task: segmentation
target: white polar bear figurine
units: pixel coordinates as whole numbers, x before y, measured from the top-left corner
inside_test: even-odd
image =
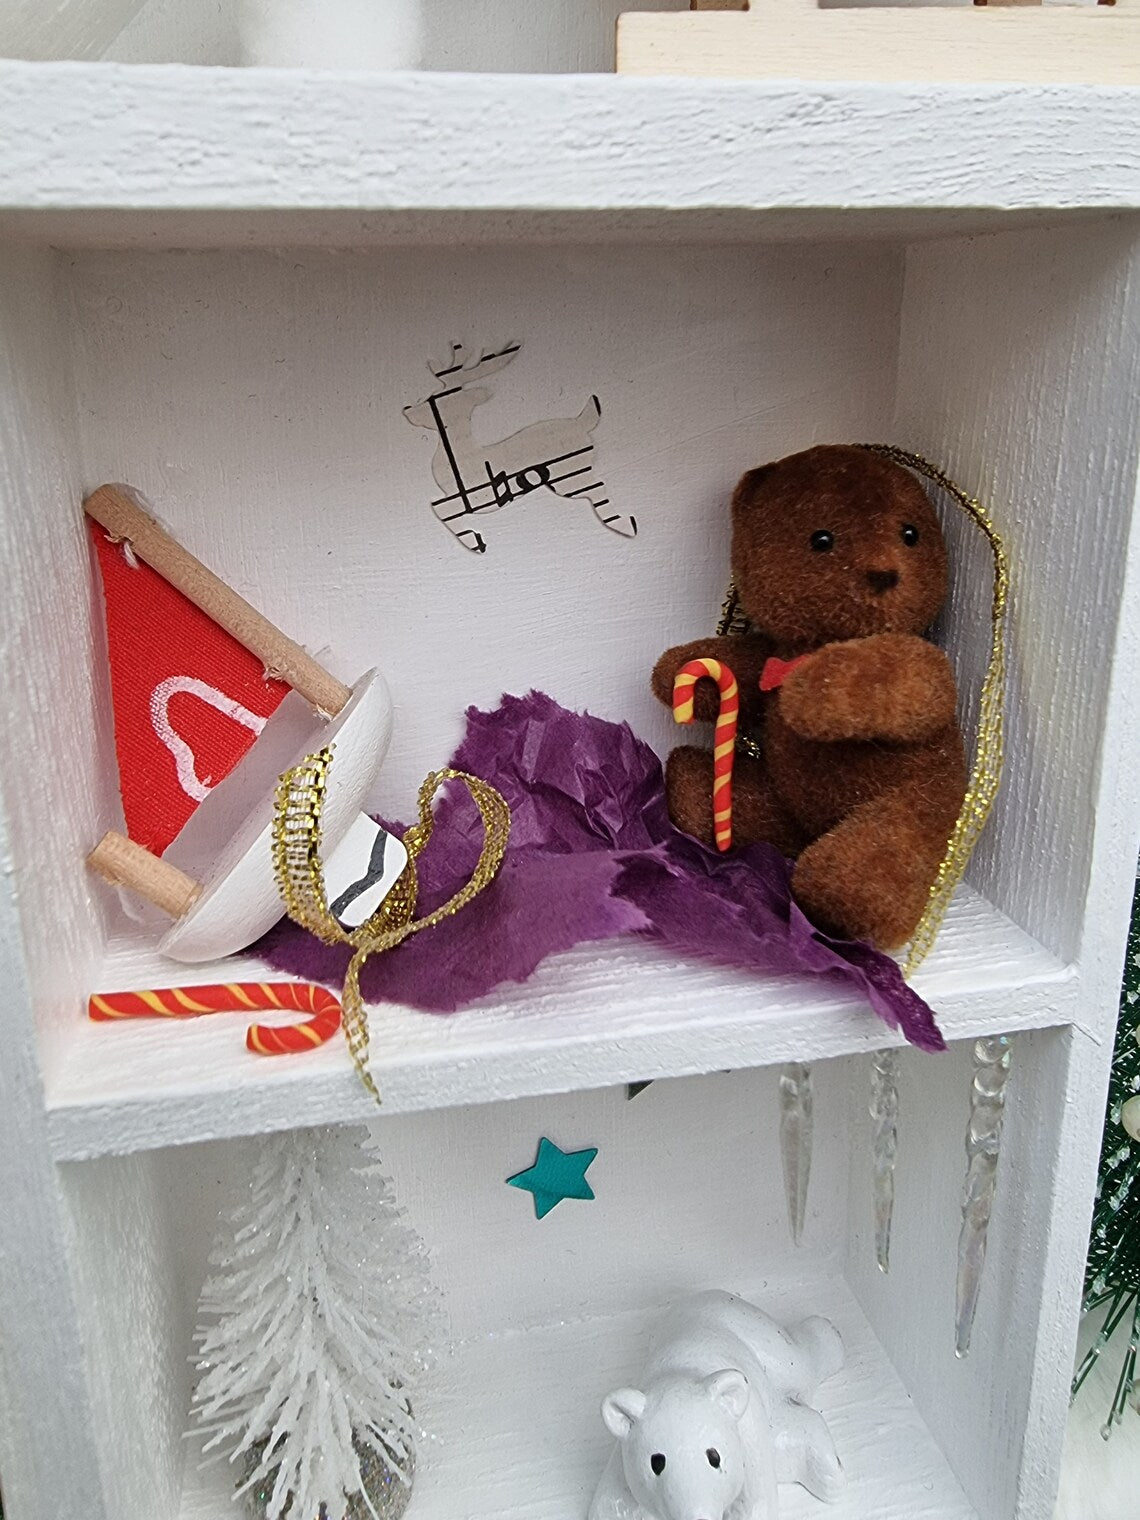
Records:
[[[822,1500],[836,1499],[846,1478],[822,1415],[802,1402],[843,1364],[842,1344],[837,1331],[825,1318],[807,1318],[789,1332],[752,1304],[723,1291],[709,1291],[683,1301],[670,1310],[654,1342],[639,1389],[620,1389],[603,1400],[602,1418],[618,1443],[592,1500],[588,1520],[778,1520],[778,1483],[800,1483]]]

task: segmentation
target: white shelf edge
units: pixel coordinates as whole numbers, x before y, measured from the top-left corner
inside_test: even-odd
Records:
[[[573,211],[880,209],[987,208],[992,211],[1124,210],[1140,205],[1140,129],[1133,90],[1096,86],[864,84],[826,82],[641,79],[603,75],[394,74],[10,61],[0,63],[0,208],[9,212],[132,211]]]
[[[422,1421],[435,1438],[423,1453],[408,1520],[569,1520],[583,1515],[612,1445],[599,1416],[600,1397],[611,1388],[634,1382],[659,1310],[637,1310],[527,1330],[491,1335],[458,1345],[426,1384],[417,1403]],[[826,1507],[797,1486],[780,1487],[781,1520],[885,1520],[904,1512],[910,1520],[978,1520],[975,1513],[841,1276],[806,1261],[795,1281],[769,1276],[761,1282],[719,1284],[751,1299],[778,1318],[791,1322],[810,1312],[829,1316],[844,1336],[847,1365],[811,1399],[827,1419],[849,1478],[845,1495]],[[225,1466],[201,1469],[195,1444],[190,1442],[179,1520],[225,1520],[232,1511]]]
[[[392,1006],[371,1009],[373,1071],[388,1115],[612,1086],[620,1083],[847,1055],[902,1043],[853,991],[807,977],[761,978],[705,963],[684,962],[653,945],[629,941],[583,947],[544,964],[527,984],[511,987],[476,1008],[445,1017]],[[56,1160],[77,1160],[318,1123],[375,1117],[374,1102],[359,1082],[341,1038],[302,1056],[263,1058],[246,1052],[240,1014],[177,1022],[159,1019],[109,1025],[78,1020],[62,1068],[46,1078],[49,1139]],[[949,1040],[1078,1022],[1078,977],[975,894],[965,892],[955,901],[938,947],[916,980]],[[142,947],[110,953],[97,990],[273,977],[263,963],[242,957],[215,967],[179,968]]]

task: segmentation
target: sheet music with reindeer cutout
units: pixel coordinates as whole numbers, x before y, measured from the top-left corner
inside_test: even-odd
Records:
[[[403,410],[408,422],[434,432],[438,440],[431,467],[440,494],[430,503],[435,514],[467,550],[482,554],[488,545],[472,521],[476,516],[494,512],[542,488],[562,497],[586,502],[601,525],[625,537],[637,536],[636,518],[613,510],[603,481],[595,474],[593,434],[602,413],[597,395],[591,395],[577,416],[537,421],[495,444],[481,444],[473,437],[472,418],[475,408],[491,399],[492,391],[482,383],[511,363],[522,348],[517,342],[469,357],[462,344],[454,343],[444,365],[427,365],[438,386],[425,400]]]

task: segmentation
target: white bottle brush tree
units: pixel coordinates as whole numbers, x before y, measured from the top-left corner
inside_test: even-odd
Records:
[[[404,1506],[374,1501],[374,1472],[406,1494],[414,1463],[414,1393],[428,1338],[437,1326],[439,1309],[425,1248],[402,1214],[363,1128],[303,1130],[264,1139],[245,1195],[220,1231],[200,1301],[192,1417],[206,1437],[204,1449],[241,1465],[238,1493],[259,1489],[267,1519],[338,1520],[348,1512],[384,1520]]]

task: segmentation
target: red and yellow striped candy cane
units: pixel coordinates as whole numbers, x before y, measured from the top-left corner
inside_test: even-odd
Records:
[[[216,1012],[251,1010],[289,1010],[313,1015],[304,1021],[279,1027],[254,1023],[247,1028],[246,1043],[248,1050],[265,1056],[307,1051],[326,1042],[340,1028],[342,1011],[339,1000],[325,988],[312,983],[248,983],[203,985],[91,995],[88,1006],[89,1018],[97,1022],[140,1017],[188,1018]]]
[[[738,684],[732,671],[726,664],[714,658],[700,657],[687,662],[675,676],[673,695],[673,714],[677,723],[691,723],[694,719],[694,689],[698,680],[707,677],[717,682],[721,694],[714,734],[713,805],[714,836],[719,851],[728,851],[732,842],[732,778],[739,708]]]

